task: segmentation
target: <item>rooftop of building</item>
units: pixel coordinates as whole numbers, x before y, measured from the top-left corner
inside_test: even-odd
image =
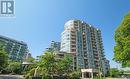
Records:
[[[76,19],[72,19],[70,20],[65,23],[64,28],[67,28],[67,26],[73,24],[74,22],[78,22],[88,25],[88,26],[100,31],[100,29],[96,28],[92,25],[87,23],[84,21]],[[72,27],[73,27],[73,26],[72,25]]]
[[[6,40],[11,40],[9,41],[15,42],[20,44],[27,45],[25,42],[16,40],[12,38],[1,35],[0,34],[0,38],[2,38]]]

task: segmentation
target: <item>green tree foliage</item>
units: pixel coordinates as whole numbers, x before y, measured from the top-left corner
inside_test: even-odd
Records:
[[[26,78],[29,78],[29,76],[38,76],[42,75],[43,76],[47,76],[48,75],[53,77],[54,73],[55,75],[56,69],[57,67],[55,66],[57,66],[55,58],[55,54],[52,52],[45,52],[45,54],[39,57],[39,62],[37,62],[35,67],[30,70],[29,71],[26,76]]]
[[[1,72],[4,68],[5,67],[7,66],[8,60],[8,54],[4,51],[3,46],[0,42],[0,70]]]
[[[28,62],[34,63],[35,62],[35,58],[31,57],[26,60]]]
[[[39,61],[36,63],[36,67],[33,68],[29,70],[29,71],[26,75],[26,79],[30,77],[31,76],[41,76],[46,78],[44,79],[53,79],[53,76],[59,76],[63,75],[62,76],[64,75],[72,77],[73,76],[77,77],[79,75],[77,71],[77,73],[72,71],[72,65],[71,67],[72,63],[72,57],[70,55],[66,55],[62,58],[56,58],[56,54],[53,52],[45,52],[45,54],[39,57]]]
[[[36,68],[32,68],[32,69],[28,71],[29,72],[25,75],[25,79],[31,79],[28,77],[32,77],[34,75],[35,69]]]
[[[56,69],[57,65],[56,63],[55,54],[52,52],[46,52],[45,55],[41,56],[39,63],[40,68],[41,67],[44,67],[46,69],[46,73],[52,76],[54,75],[52,74],[55,74],[57,67]]]
[[[7,71],[10,73],[15,74],[20,74],[22,72],[21,67],[22,69],[22,64],[19,62],[12,61],[14,62],[10,62],[7,67]]]
[[[69,74],[69,79],[80,79],[80,75],[81,75],[80,71],[74,71]]]
[[[124,18],[123,22],[122,22],[118,28],[116,29],[115,34],[115,38],[116,44],[114,48],[114,60],[119,63],[121,63],[123,67],[129,67],[130,65],[130,13],[128,13]]]
[[[73,60],[71,56],[69,55],[65,55],[64,58],[63,58],[58,61],[57,62],[57,73],[61,75],[63,74],[68,75],[70,71],[71,73],[72,70],[72,65],[71,67],[72,63],[72,59]]]
[[[111,68],[110,71],[110,76],[113,77],[117,77],[121,74],[123,73],[116,68]]]

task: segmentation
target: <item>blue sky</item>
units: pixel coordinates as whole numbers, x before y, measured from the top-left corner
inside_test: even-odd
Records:
[[[128,13],[130,10],[130,0],[15,0],[15,14],[16,12],[15,18],[1,18],[0,16],[0,35],[2,35],[10,37],[19,40],[25,41],[28,45],[30,51],[34,57],[42,54],[46,47],[48,47],[50,43],[52,40],[59,41],[60,41],[60,34],[64,29],[64,23],[71,19],[79,19],[85,21],[86,23],[94,25],[97,28],[101,29],[102,33],[103,42],[106,56],[110,61],[111,67],[115,67],[117,66],[113,60],[112,62],[113,54],[113,48],[115,44],[114,39],[114,32],[122,20],[124,15]]]

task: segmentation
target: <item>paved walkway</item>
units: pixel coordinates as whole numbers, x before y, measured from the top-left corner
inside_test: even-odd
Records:
[[[23,76],[19,75],[0,75],[0,79],[24,79]]]

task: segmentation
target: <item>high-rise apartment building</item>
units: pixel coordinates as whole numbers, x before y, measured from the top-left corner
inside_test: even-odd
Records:
[[[75,56],[74,69],[88,69],[86,68],[96,69],[100,70],[103,74],[107,74],[105,72],[107,68],[102,68],[107,66],[104,65],[106,60],[105,58],[103,46],[101,34],[101,31],[100,30],[95,28],[91,25],[85,23],[85,22],[78,20],[71,20],[66,23],[65,22],[64,30],[61,34],[61,47],[60,51],[61,51],[74,54]],[[108,63],[107,63],[108,65],[110,64]]]
[[[16,61],[20,61],[21,62],[25,59],[28,52],[28,49],[27,44],[22,41],[15,40],[4,36],[0,35],[0,44],[2,44],[2,46],[8,54],[10,59],[11,60]]]
[[[52,51],[59,52],[60,50],[60,44],[61,46],[60,42],[52,41],[51,42],[51,43],[49,47],[50,48],[46,48],[46,51]]]

